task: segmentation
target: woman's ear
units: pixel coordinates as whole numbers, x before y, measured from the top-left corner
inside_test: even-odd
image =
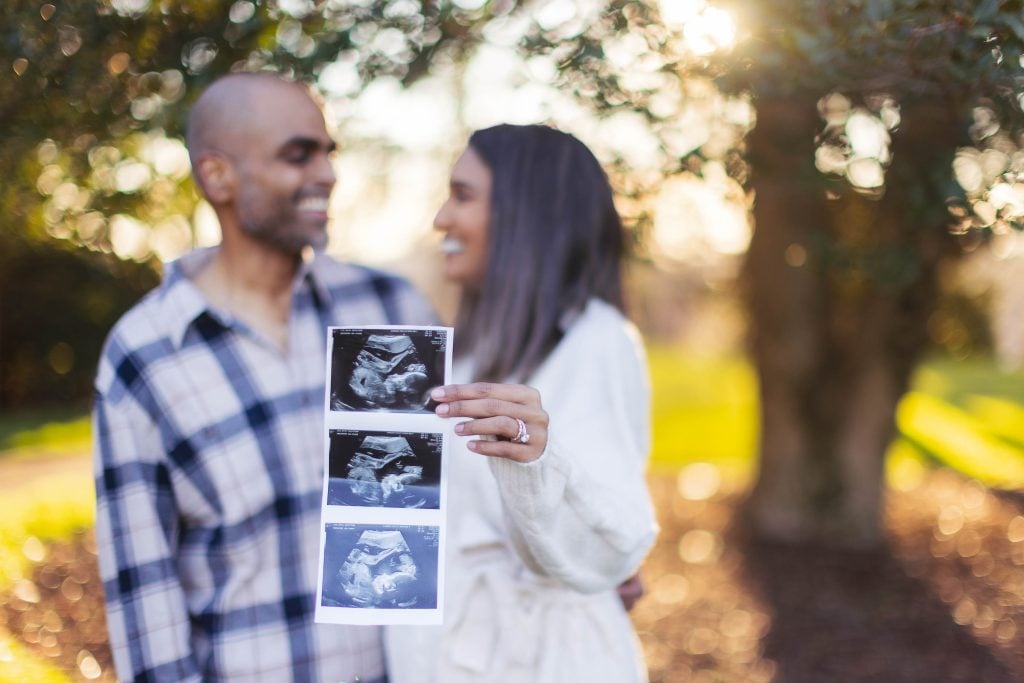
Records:
[[[224,204],[234,199],[237,184],[234,164],[227,158],[217,153],[208,153],[201,156],[194,171],[199,187],[210,203],[214,205]]]

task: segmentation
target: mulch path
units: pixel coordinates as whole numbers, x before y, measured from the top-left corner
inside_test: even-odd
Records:
[[[634,609],[634,619],[644,645],[653,683],[697,682],[874,683],[998,683],[1024,680],[1024,507],[1018,495],[996,493],[944,470],[929,474],[910,490],[889,492],[886,518],[887,548],[871,553],[752,542],[735,528],[736,495],[718,493],[706,499],[694,496],[682,472],[678,483],[666,478],[652,481],[664,532],[647,565],[648,594]],[[688,500],[679,493],[688,489],[697,500]]]
[[[990,490],[944,470],[930,473],[909,490],[890,492],[887,510],[887,548],[871,553],[760,543],[745,538],[735,523],[739,495],[719,488],[706,469],[686,469],[677,476],[652,476],[651,485],[660,514],[662,534],[643,571],[648,593],[632,611],[654,683],[785,683],[858,682],[989,683],[1024,681],[1024,495]],[[78,680],[113,680],[91,534],[83,534],[71,543],[48,545],[30,580],[18,584],[0,600],[7,630],[36,655],[46,658]]]
[[[91,531],[77,535],[70,543],[41,544],[37,541],[26,543],[25,554],[36,562],[30,580],[19,580],[8,593],[0,595],[0,610],[4,617],[4,627],[11,636],[33,654],[67,673],[73,680],[92,681],[116,681],[107,636],[102,587],[98,574],[96,550]],[[0,674],[4,668],[0,661]]]

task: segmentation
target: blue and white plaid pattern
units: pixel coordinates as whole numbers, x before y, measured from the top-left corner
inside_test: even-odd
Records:
[[[326,325],[431,324],[435,321],[428,305],[406,282],[379,272],[318,256],[295,279],[286,353],[239,321],[211,307],[189,278],[213,253],[200,250],[168,266],[163,284],[117,323],[106,345],[97,376],[94,419],[96,442],[94,466],[98,504],[96,528],[114,660],[122,680],[179,682],[193,680],[359,682],[384,681],[385,673],[377,629],[314,624],[322,469]]]

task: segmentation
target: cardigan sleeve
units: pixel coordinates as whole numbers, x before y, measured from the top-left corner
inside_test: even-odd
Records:
[[[637,333],[627,322],[609,309],[594,319],[590,310],[580,319],[538,373],[537,384],[550,417],[548,445],[539,459],[526,464],[495,457],[488,460],[498,484],[515,549],[530,569],[581,592],[596,592],[613,588],[635,571],[652,545],[658,530],[644,473],[650,442],[650,394],[645,361]],[[552,396],[549,404],[543,393],[550,388]]]

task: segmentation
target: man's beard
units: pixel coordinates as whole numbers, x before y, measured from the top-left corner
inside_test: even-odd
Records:
[[[310,247],[318,253],[326,248],[328,236],[326,226],[315,231],[299,227],[301,221],[295,209],[289,208],[261,218],[242,216],[240,222],[242,231],[247,235],[289,255],[299,256],[306,247]]]

